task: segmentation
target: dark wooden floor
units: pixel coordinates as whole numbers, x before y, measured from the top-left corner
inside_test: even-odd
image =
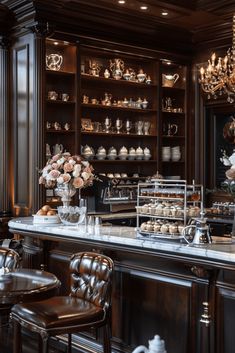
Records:
[[[13,353],[13,336],[11,327],[8,331],[7,327],[2,327],[0,339],[0,353]],[[22,353],[39,353],[37,347],[37,335],[35,334],[30,334],[23,333],[22,337],[23,343],[23,348]],[[66,346],[57,340],[55,339],[51,339],[50,342],[50,346],[49,353],[66,353]],[[78,353],[78,351],[73,349],[71,353]]]

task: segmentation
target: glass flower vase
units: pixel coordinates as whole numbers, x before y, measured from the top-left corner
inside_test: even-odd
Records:
[[[72,184],[66,183],[62,183],[64,184],[57,184],[57,188],[55,190],[55,194],[60,197],[64,207],[65,207],[69,206],[73,196],[74,196],[77,190]]]

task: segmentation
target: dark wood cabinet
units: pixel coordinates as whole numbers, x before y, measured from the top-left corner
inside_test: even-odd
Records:
[[[173,62],[163,61],[161,67],[162,77],[161,84],[162,82],[161,97],[162,101],[161,108],[161,116],[162,156],[161,154],[162,166],[161,173],[165,176],[171,176],[173,175],[187,180],[187,164],[188,160],[187,151],[187,127],[188,129],[187,120],[187,87],[188,83],[187,74],[187,66],[179,64]],[[163,153],[167,146],[170,148],[170,155]],[[174,174],[172,170],[172,164],[173,166]]]
[[[186,149],[187,117],[186,91],[187,83],[187,66],[161,61],[158,57],[145,55],[140,51],[131,55],[130,51],[115,50],[111,48],[105,48],[82,44],[78,45],[54,39],[47,39],[45,43],[46,49],[47,66],[45,72],[45,104],[44,125],[46,158],[61,150],[73,153],[84,154],[84,149],[88,146],[93,153],[90,159],[97,173],[109,174],[124,173],[130,176],[137,173],[141,176],[153,175],[158,170],[166,176],[177,175],[181,178],[187,178],[186,167],[187,153]],[[170,149],[170,158],[167,162],[162,158],[163,150],[167,145]],[[174,77],[176,82],[169,86],[163,79],[165,77]],[[102,158],[96,157],[101,146],[107,154]],[[109,157],[109,152],[111,147],[115,149],[117,155],[113,158]],[[123,145],[126,150],[126,157],[120,156],[120,152]],[[120,65],[120,78],[115,73],[115,68]],[[136,155],[129,157],[130,149],[136,151]],[[56,67],[52,66],[57,59],[60,64]],[[69,98],[64,101],[63,94],[67,94]],[[146,150],[150,152],[150,156],[143,154]],[[139,74],[145,75],[141,81]],[[174,148],[180,152],[173,153]],[[105,125],[107,118],[110,123]],[[172,171],[172,162],[175,168]],[[139,156],[136,149],[140,150]]]
[[[77,46],[67,42],[46,39],[46,47],[45,87],[44,89],[45,99],[44,125],[46,148],[46,158],[50,158],[53,154],[58,153],[59,149],[62,151],[69,151],[72,155],[78,152],[78,127],[77,96],[77,87],[78,83],[77,72]]]
[[[97,49],[81,46],[81,117],[82,121],[90,121],[90,132],[87,128],[82,128],[81,135],[81,142],[82,146],[90,146],[94,151],[95,155],[92,161],[96,171],[102,173],[125,173],[131,176],[135,173],[146,176],[152,174],[157,170],[157,151],[158,133],[157,129],[158,109],[158,66],[155,58],[146,58],[143,54],[136,56],[119,51],[117,53],[113,50]],[[145,161],[144,156],[137,160],[137,155],[130,160],[128,154],[122,158],[119,157],[120,149],[124,146],[128,153],[131,148],[137,149],[139,146],[143,151],[146,147],[150,150],[151,158]],[[97,159],[97,152],[101,146],[106,150],[106,157],[102,159]],[[115,148],[117,155],[112,159],[108,156],[111,147]],[[142,70],[146,78],[141,82],[137,79],[139,71]],[[115,60],[117,67],[121,64],[120,77],[115,76]],[[92,65],[98,67],[97,77],[92,71]],[[105,129],[105,121],[108,118],[110,122],[110,126]],[[138,133],[136,126],[139,122],[140,128]],[[143,100],[147,100],[146,106],[143,106]],[[151,82],[146,83],[147,76]]]

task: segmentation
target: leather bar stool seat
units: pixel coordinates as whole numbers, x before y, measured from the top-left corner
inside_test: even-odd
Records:
[[[89,325],[98,321],[102,320],[104,316],[104,312],[102,308],[100,308],[93,304],[75,297],[62,296],[60,297],[50,298],[46,300],[35,302],[28,303],[27,305],[21,306],[20,316],[21,320],[29,321],[33,325],[39,326],[49,331],[51,334],[54,328],[57,334],[58,334],[57,330],[62,329],[61,333],[63,333],[64,327],[71,326],[79,325],[83,325],[89,322]],[[13,311],[13,312],[20,309],[16,306]]]
[[[113,261],[107,256],[91,252],[76,253],[71,257],[70,266],[70,283],[71,281],[70,294],[67,296],[58,296],[47,299],[43,301],[39,301],[22,304],[16,304],[12,309],[12,316],[14,331],[14,346],[13,353],[21,353],[21,325],[31,331],[39,333],[39,352],[47,353],[48,349],[48,340],[50,336],[55,336],[61,334],[68,334],[68,345],[67,352],[71,353],[71,334],[80,332],[90,328],[96,328],[103,327],[103,347],[105,353],[111,353],[110,336],[110,316],[111,294],[111,282],[113,270]]]

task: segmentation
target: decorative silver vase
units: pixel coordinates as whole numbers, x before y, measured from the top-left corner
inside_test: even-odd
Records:
[[[61,201],[62,201],[64,207],[65,207],[69,206],[73,196],[74,196],[77,190],[76,189],[72,184],[68,183],[65,183],[61,184],[57,184],[57,188],[55,189],[55,193],[56,195],[61,197]]]

